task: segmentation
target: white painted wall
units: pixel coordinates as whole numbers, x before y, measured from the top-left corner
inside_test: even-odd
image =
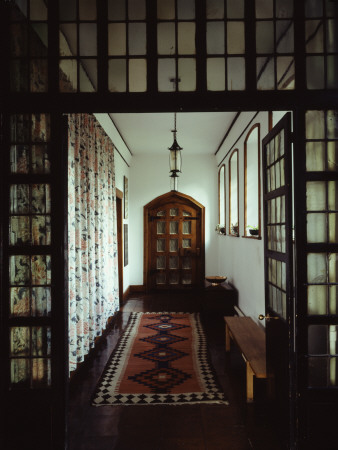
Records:
[[[227,276],[229,281],[234,284],[238,290],[239,298],[239,306],[246,316],[250,316],[257,322],[258,315],[265,312],[264,285],[264,240],[260,240],[243,238],[244,232],[244,143],[247,133],[256,122],[261,124],[260,136],[261,140],[268,132],[268,112],[259,113],[249,126],[241,138],[236,142],[238,138],[256,113],[242,113],[242,114],[217,155],[217,161],[219,164],[231,148],[231,151],[224,161],[226,168],[227,204],[227,230],[229,225],[228,199],[229,185],[229,167],[228,160],[233,148],[238,148],[239,152],[239,237],[217,235],[218,263],[218,270],[219,274]],[[261,221],[263,225],[263,215],[261,215]],[[214,178],[216,179],[217,173],[215,171]],[[261,206],[262,204],[262,191],[261,193]],[[261,207],[261,214],[263,213],[263,207]]]
[[[129,188],[130,196],[129,238],[130,258],[130,285],[143,285],[143,207],[152,200],[170,190],[168,152],[164,151],[157,156],[150,155],[134,156],[131,163]],[[189,195],[205,206],[206,221],[205,226],[206,266],[206,275],[217,275],[218,262],[217,255],[217,237],[214,229],[217,223],[218,212],[217,201],[218,196],[217,185],[217,175],[215,159],[213,156],[186,156],[183,149],[182,156],[182,171],[180,175],[178,188],[179,192]]]
[[[132,156],[114,125],[108,114],[99,113],[101,114],[94,114],[97,119],[114,144],[115,179],[116,188],[123,192],[124,187],[123,183],[125,175],[130,180],[130,170],[129,166],[132,159]],[[123,292],[125,292],[131,284],[130,279],[130,265],[128,265],[123,268]],[[123,223],[129,223],[129,218],[127,219],[123,219]]]

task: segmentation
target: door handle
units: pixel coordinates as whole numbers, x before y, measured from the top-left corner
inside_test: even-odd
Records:
[[[266,316],[262,314],[261,313],[258,317],[259,320],[264,320],[265,318],[268,322],[271,319],[279,319],[279,317],[275,316],[270,316],[268,313]]]

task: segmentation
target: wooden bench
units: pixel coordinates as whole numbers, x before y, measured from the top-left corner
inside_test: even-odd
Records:
[[[246,394],[247,402],[253,402],[253,377],[260,378],[267,378],[266,361],[266,342],[264,330],[257,325],[250,317],[226,316],[224,318],[226,327],[225,328],[226,352],[230,352],[230,341],[233,340],[241,352],[246,364]]]

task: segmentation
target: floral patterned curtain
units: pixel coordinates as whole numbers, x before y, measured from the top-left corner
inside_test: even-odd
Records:
[[[93,115],[86,114],[68,115],[68,135],[69,145],[68,168],[68,218],[69,284],[69,348],[70,370],[74,370],[79,362],[83,361],[85,356],[94,345],[94,340],[106,327],[108,318],[113,315],[119,308],[118,293],[117,227],[116,222],[116,199],[113,145]]]

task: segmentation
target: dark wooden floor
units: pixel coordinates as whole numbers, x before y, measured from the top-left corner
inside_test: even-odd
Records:
[[[281,447],[273,425],[275,412],[265,399],[265,380],[255,380],[255,403],[247,404],[245,400],[245,365],[238,351],[234,347],[229,358],[224,355],[224,326],[223,315],[214,311],[210,314],[204,303],[203,297],[196,294],[163,294],[159,295],[135,295],[127,301],[118,316],[113,328],[98,350],[96,355],[71,383],[69,417],[69,450],[111,450],[115,449],[126,450],[177,450],[181,449],[196,450],[280,450]],[[200,312],[207,334],[212,362],[230,405],[136,406],[108,406],[94,407],[90,405],[90,399],[108,358],[133,311],[169,311]]]

